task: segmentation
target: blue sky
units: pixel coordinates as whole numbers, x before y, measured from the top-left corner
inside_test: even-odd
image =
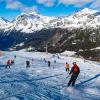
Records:
[[[12,20],[17,16],[23,12],[27,13],[36,11],[37,12],[43,15],[50,16],[59,16],[68,15],[76,11],[80,10],[84,8],[89,8],[93,9],[100,10],[100,0],[0,0],[0,17],[3,17],[9,20]]]

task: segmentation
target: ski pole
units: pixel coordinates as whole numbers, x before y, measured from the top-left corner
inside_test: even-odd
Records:
[[[67,78],[71,75],[69,73],[69,75],[65,78]]]

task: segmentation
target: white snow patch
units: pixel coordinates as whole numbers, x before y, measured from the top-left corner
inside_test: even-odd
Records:
[[[60,54],[62,55],[71,57],[69,56],[71,56],[75,54],[77,52],[71,51],[66,51],[62,53]]]
[[[100,96],[100,92],[99,89],[95,88],[85,88],[84,91],[89,94],[96,95]]]
[[[90,49],[93,50],[100,50],[100,47],[95,47],[97,48]]]
[[[24,45],[24,42],[21,43],[16,45],[16,46],[20,46],[20,47]]]

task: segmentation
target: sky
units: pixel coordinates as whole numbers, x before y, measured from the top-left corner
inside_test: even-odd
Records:
[[[68,15],[75,12],[76,11],[78,11],[85,8],[95,9],[100,11],[100,0],[0,0],[0,17],[2,17],[9,20],[12,20],[22,13],[25,12],[23,13],[37,12],[43,15],[48,16],[61,16]]]

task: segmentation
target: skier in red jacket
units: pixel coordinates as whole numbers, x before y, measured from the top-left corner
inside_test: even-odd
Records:
[[[75,84],[75,82],[80,72],[80,70],[75,61],[73,64],[73,66],[69,74],[69,75],[72,74],[70,79],[68,83],[68,85],[69,87],[71,83],[73,87]]]
[[[6,64],[7,62],[6,68],[9,67],[10,69],[11,62],[12,61],[8,60],[7,60]]]

